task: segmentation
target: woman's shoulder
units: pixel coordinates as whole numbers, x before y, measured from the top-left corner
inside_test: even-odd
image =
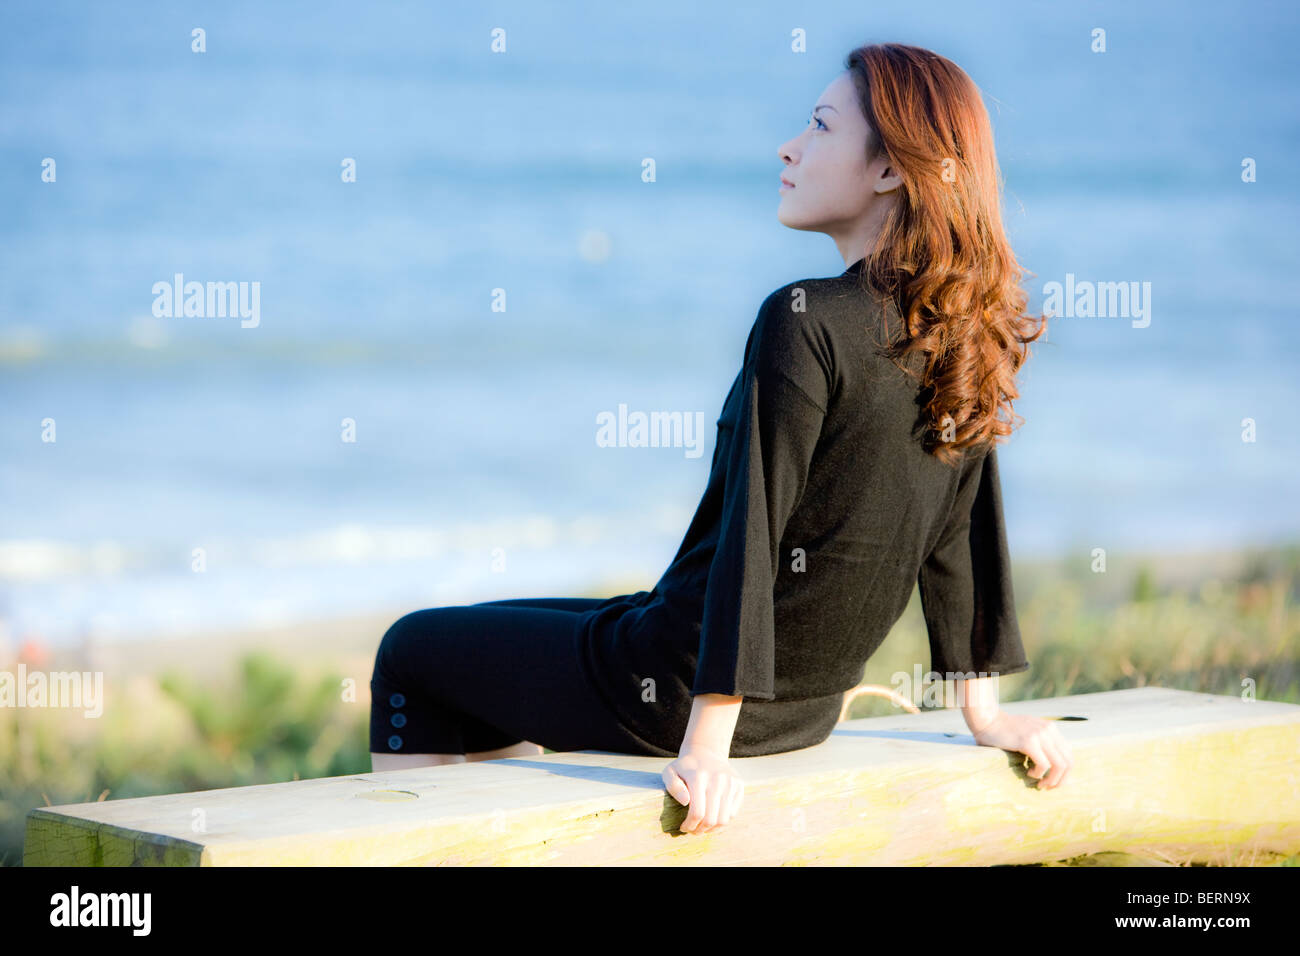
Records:
[[[809,326],[831,332],[860,328],[863,320],[877,318],[887,307],[886,298],[869,286],[857,272],[848,272],[840,276],[803,278],[786,283],[773,291],[761,302],[756,323],[780,329]]]
[[[823,368],[829,370],[849,356],[857,357],[866,342],[863,331],[877,328],[888,307],[883,297],[865,285],[857,274],[849,273],[835,277],[809,277],[786,283],[769,294],[761,304],[749,336],[745,354],[752,360],[780,365],[797,352],[816,357]]]

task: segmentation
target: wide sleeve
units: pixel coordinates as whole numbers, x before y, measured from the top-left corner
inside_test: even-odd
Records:
[[[765,700],[774,699],[774,586],[781,556],[780,545],[789,517],[800,501],[832,391],[832,364],[829,340],[809,313],[792,310],[783,289],[765,299],[750,335],[731,418],[731,435],[721,432],[717,441],[730,443],[723,453],[725,476],[717,546],[707,577],[693,694],[714,693]]]
[[[920,568],[918,581],[928,633],[932,670],[948,678],[954,674],[1012,674],[1030,669],[1018,627],[1002,501],[996,447],[990,448],[979,461],[966,466],[944,531]]]

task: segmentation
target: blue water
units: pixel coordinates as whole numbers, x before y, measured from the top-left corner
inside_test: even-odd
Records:
[[[844,270],[827,237],[787,230],[776,221],[777,146],[795,134],[853,43],[893,39],[929,46],[962,64],[986,93],[1007,188],[1005,217],[1035,309],[1051,280],[1150,282],[1153,318],[1146,329],[1120,317],[1056,319],[1021,377],[1023,428],[1000,454],[1013,555],[1239,546],[1295,537],[1299,324],[1292,284],[1300,261],[1300,91],[1294,59],[1300,13],[1286,4],[1092,3],[1087,10],[942,1],[893,12],[844,2],[791,13],[787,4],[752,3],[744,16],[698,4],[310,4],[80,4],[5,3],[0,21],[0,633],[57,642],[266,623],[334,613],[579,591],[619,578],[649,588],[675,552],[708,475],[714,424],[760,301],[780,284]],[[192,280],[260,283],[260,324],[242,329],[238,318],[155,317],[152,285],[179,273]],[[620,406],[704,415],[704,449],[597,447],[595,417]],[[793,27],[807,30],[809,53],[789,52]],[[1107,29],[1108,53],[1088,49],[1095,26]],[[506,29],[507,53],[489,52],[492,28]],[[193,27],[206,29],[207,53],[190,52]],[[1242,157],[1257,161],[1258,182],[1241,182]],[[339,181],[343,158],[356,159],[357,182]],[[657,182],[640,181],[645,156],[657,160]],[[44,158],[56,160],[57,182],[40,181]],[[1257,441],[1241,442],[1244,418],[1256,421]],[[43,419],[54,419],[57,441],[42,442]],[[356,442],[341,441],[343,419],[355,421]]]

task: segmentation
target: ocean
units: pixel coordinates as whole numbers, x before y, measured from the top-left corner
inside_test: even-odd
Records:
[[[1146,315],[1058,315],[1021,374],[1020,431],[999,451],[1012,557],[1221,548],[1292,541],[1300,530],[1296,496],[1300,320],[1290,286],[1300,263],[1300,94],[1294,57],[1300,12],[1290,4],[1091,3],[1086,10],[1017,3],[928,2],[889,12],[846,3],[709,8],[675,1],[656,4],[395,4],[5,3],[0,25],[0,636],[55,644],[267,625],[344,613],[652,586],[678,547],[708,477],[715,423],[760,303],[775,288],[802,277],[838,275],[845,265],[825,235],[789,231],[776,220],[779,144],[796,134],[851,46],[886,39],[930,47],[962,65],[986,94],[1006,186],[1004,217],[1036,311],[1055,284],[1122,283],[1142,296]],[[600,446],[597,420],[621,407],[703,421],[702,445]],[[171,315],[157,289],[176,278],[256,290],[257,315]],[[807,52],[791,51],[791,31],[804,30]]]

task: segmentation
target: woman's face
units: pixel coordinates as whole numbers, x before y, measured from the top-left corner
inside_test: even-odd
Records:
[[[817,100],[807,127],[798,136],[779,146],[779,155],[785,166],[781,178],[793,186],[780,183],[779,221],[790,228],[823,232],[854,249],[865,246],[871,224],[879,221],[884,203],[893,200],[889,193],[901,183],[883,153],[868,165],[866,158],[868,124],[857,101],[856,91],[848,70],[833,79]]]

